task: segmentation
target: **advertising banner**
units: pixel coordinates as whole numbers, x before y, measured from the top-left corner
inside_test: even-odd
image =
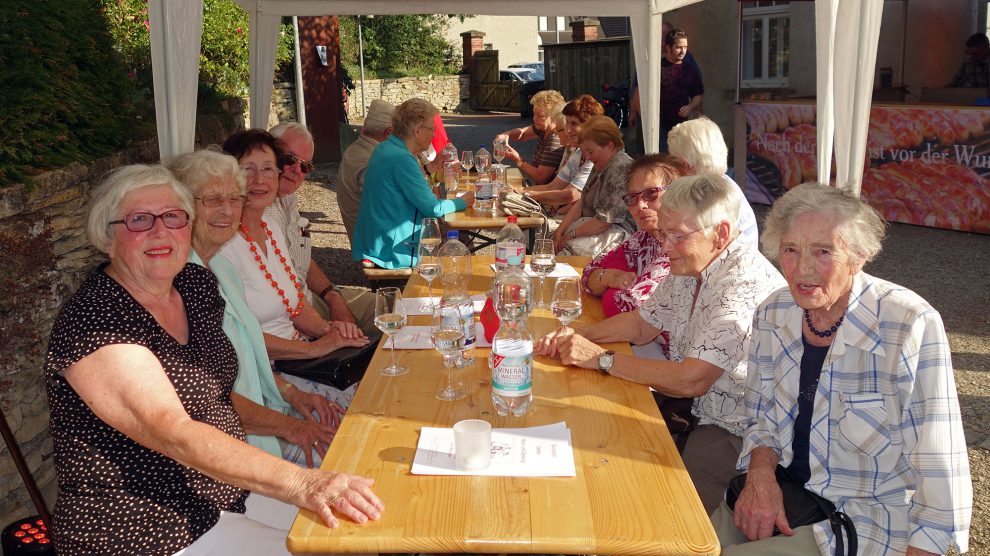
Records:
[[[925,106],[874,106],[871,111],[866,164],[861,195],[889,221],[990,234],[990,109]],[[746,194],[750,201],[768,204],[795,185],[808,181],[817,181],[817,154],[814,104],[794,102],[749,102],[743,104],[747,125],[747,167]]]

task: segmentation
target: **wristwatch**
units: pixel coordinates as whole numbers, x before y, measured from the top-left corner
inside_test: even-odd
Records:
[[[601,373],[606,375],[610,374],[610,370],[614,363],[614,357],[615,352],[611,350],[608,350],[599,355],[598,362],[598,369]]]

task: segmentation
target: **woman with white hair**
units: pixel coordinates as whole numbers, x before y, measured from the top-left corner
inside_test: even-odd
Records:
[[[670,132],[668,138],[669,154],[680,159],[686,167],[687,175],[714,174],[726,175],[728,168],[728,148],[717,124],[704,116],[677,124]],[[733,194],[738,204],[739,220],[736,227],[743,241],[758,247],[758,229],[755,214],[740,186],[726,176],[733,185],[735,190]]]
[[[738,241],[734,226],[739,218],[731,184],[717,174],[677,178],[666,189],[660,209],[660,234],[669,262],[669,274],[656,288],[650,298],[638,310],[622,313],[600,322],[574,329],[563,327],[539,340],[534,353],[557,357],[565,364],[592,369],[626,380],[647,385],[670,398],[696,398],[692,412],[698,424],[687,436],[682,458],[708,512],[715,509],[722,500],[742,444],[741,434],[748,423],[741,410],[746,374],[746,358],[753,313],[766,296],[785,284],[775,267],[752,246]],[[650,359],[606,351],[599,343],[627,341],[640,345],[661,341],[661,333],[669,333],[669,359]]]
[[[949,343],[939,313],[916,293],[863,272],[863,266],[879,253],[886,225],[878,213],[861,199],[825,185],[805,184],[793,188],[776,201],[768,217],[763,238],[763,252],[778,260],[788,285],[767,298],[756,312],[750,349],[745,410],[751,424],[746,431],[738,467],[748,473],[732,509],[725,503],[711,516],[725,554],[834,554],[838,540],[829,522],[794,523],[788,517],[801,511],[792,498],[782,499],[782,490],[807,491],[822,498],[852,520],[861,555],[944,554],[953,546],[958,553],[966,552],[972,505],[972,493],[966,445],[952,369]]]
[[[194,199],[165,167],[133,165],[118,170],[93,192],[87,218],[88,240],[109,257],[63,306],[52,330],[45,367],[58,487],[53,536],[60,555],[100,554],[199,555],[223,553],[287,555],[285,536],[299,506],[316,512],[330,528],[338,525],[337,513],[360,523],[379,518],[383,505],[371,490],[372,480],[328,471],[301,468],[244,442],[244,424],[230,396],[238,371],[237,355],[221,326],[225,307],[212,274],[202,266],[187,264],[192,232],[189,222],[195,214]]]

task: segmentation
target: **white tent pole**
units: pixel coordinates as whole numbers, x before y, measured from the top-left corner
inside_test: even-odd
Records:
[[[250,101],[251,127],[267,130],[272,98],[275,60],[280,23],[280,16],[263,14],[259,10],[250,11]]]
[[[830,179],[833,144],[835,130],[833,72],[835,26],[839,0],[815,0],[816,22],[816,52],[817,82],[816,89],[817,165],[818,183],[828,184]]]
[[[200,47],[201,43],[203,0],[149,0],[149,19],[151,26],[151,46],[157,130],[160,156],[163,160],[175,155],[192,151],[194,147]]]
[[[294,56],[294,65],[296,106],[297,120],[299,124],[306,126],[306,117],[304,87],[301,58],[299,35],[298,16],[292,16],[292,20],[294,36],[293,38]]]
[[[366,118],[366,112],[367,106],[365,98],[365,72],[363,52],[363,44],[362,21],[360,15],[357,19],[358,27],[359,49],[360,80],[361,82],[361,98],[362,118]]]

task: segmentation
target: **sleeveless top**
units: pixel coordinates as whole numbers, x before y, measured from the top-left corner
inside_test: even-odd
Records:
[[[184,301],[190,336],[186,345],[178,344],[124,288],[104,272],[105,265],[92,274],[62,308],[53,328],[45,366],[59,496],[54,510],[54,539],[60,555],[89,554],[123,554],[168,555],[184,549],[215,525],[221,511],[243,513],[247,491],[216,480],[138,444],[97,417],[64,378],[63,373],[71,365],[106,345],[129,344],[144,346],[157,356],[189,416],[244,441],[244,433],[229,396],[238,371],[235,351],[221,328],[224,306],[214,277],[206,268],[187,264],[172,282]]]

